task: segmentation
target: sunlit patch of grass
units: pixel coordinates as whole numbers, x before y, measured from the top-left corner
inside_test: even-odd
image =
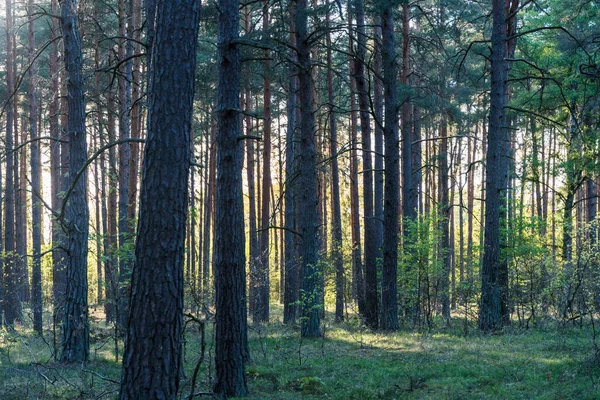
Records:
[[[466,337],[461,323],[453,321],[453,326],[420,332],[404,331],[393,333],[370,332],[353,323],[332,324],[330,317],[325,322],[324,338],[300,339],[298,326],[284,326],[275,318],[271,324],[250,327],[249,335],[252,360],[247,364],[247,379],[251,398],[258,399],[453,399],[559,399],[566,398],[591,399],[600,398],[600,368],[594,354],[591,329],[570,327],[522,330],[511,327],[499,335],[484,335],[473,329]],[[65,365],[54,361],[51,331],[45,332],[44,339],[33,333],[29,326],[19,327],[16,332],[3,331],[0,337],[0,399],[31,399],[44,397],[50,399],[115,399],[121,367],[115,360],[114,330],[96,318],[92,322],[91,361],[85,365]],[[192,378],[202,350],[198,325],[190,323],[186,332],[184,366],[180,387],[182,399],[190,393]],[[204,357],[197,376],[195,392],[210,392],[214,378],[214,349],[212,324],[208,320],[205,330]],[[122,353],[122,342],[118,341],[118,350]],[[274,307],[276,318],[281,310]]]

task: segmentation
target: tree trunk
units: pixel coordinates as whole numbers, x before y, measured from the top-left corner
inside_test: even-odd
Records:
[[[193,109],[197,38],[200,13],[200,0],[174,0],[169,2],[158,2],[148,90],[148,121],[144,160],[144,173],[140,194],[140,212],[133,270],[128,332],[123,360],[119,399],[158,398],[176,398],[182,369],[183,300],[183,273],[185,229],[188,194],[188,181],[191,155],[190,140]],[[172,102],[174,92],[179,101]]]
[[[300,187],[298,216],[301,237],[302,279],[302,291],[301,295],[302,309],[302,320],[301,333],[303,337],[320,337],[320,291],[321,271],[318,262],[319,241],[317,183],[315,135],[315,128],[313,108],[310,49],[308,30],[308,9],[307,0],[296,0],[296,18],[295,22],[298,59],[299,103],[301,115],[300,138],[300,154],[302,167],[299,178]]]
[[[354,69],[354,77],[358,94],[362,148],[363,169],[362,173],[363,179],[364,231],[364,259],[365,293],[364,297],[365,303],[364,316],[366,325],[372,329],[377,329],[379,325],[377,264],[376,231],[374,216],[373,179],[373,168],[371,142],[370,107],[368,82],[365,76],[364,67],[366,60],[366,41],[364,5],[362,0],[354,0],[354,9],[356,21],[356,33],[357,39],[353,65]]]
[[[331,164],[332,234],[332,258],[335,271],[335,320],[339,322],[343,320],[344,316],[344,268],[342,256],[342,228],[341,215],[340,194],[339,171],[337,149],[338,142],[337,133],[337,123],[334,108],[335,101],[332,65],[332,51],[331,34],[328,29],[326,38],[327,52],[327,83],[329,110],[329,123]],[[330,15],[328,11],[326,17],[327,27],[330,27]]]
[[[354,64],[350,58],[349,68],[350,106],[350,116],[351,120],[350,135],[350,188],[351,220],[352,244],[352,287],[353,297],[357,302],[359,314],[365,316],[363,266],[361,252],[360,217],[359,206],[359,194],[358,189],[359,185],[358,165],[357,148],[358,150],[357,130],[358,120],[357,122],[356,91],[356,81],[354,78]],[[349,34],[349,49],[352,50],[354,46],[353,34]],[[349,31],[353,32],[352,23],[352,17],[349,10]]]
[[[59,28],[57,18],[52,18],[52,43],[49,56],[49,73],[51,81],[51,87],[52,97],[48,106],[50,135],[55,138],[51,144],[50,154],[51,184],[51,203],[52,209],[56,214],[60,210],[62,201],[60,195],[62,185],[61,180],[61,144],[58,140],[62,138],[62,133],[59,127],[59,99],[60,93],[58,63],[58,45],[57,40]],[[54,216],[52,219],[52,266],[53,302],[55,313],[57,309],[63,305],[66,286],[66,277],[64,265],[64,250],[58,246],[63,242],[63,233],[59,222]],[[51,6],[52,14],[57,15],[57,0],[52,0]]]
[[[297,224],[295,209],[297,186],[297,177],[296,146],[295,142],[297,123],[297,92],[298,86],[296,65],[290,63],[288,76],[289,82],[287,105],[286,160],[285,193],[285,251],[284,294],[284,324],[295,323],[297,314],[298,288],[298,276],[294,234]],[[295,20],[295,4],[292,0],[289,4],[290,20],[290,56],[293,60],[297,57],[295,50],[296,45]]]
[[[382,318],[381,329],[388,331],[393,331],[399,328],[398,314],[397,287],[398,241],[399,213],[399,194],[400,188],[399,165],[398,102],[397,87],[397,71],[394,30],[393,7],[389,6],[383,10],[382,19],[382,37],[383,41],[382,50],[383,79],[385,94],[385,125],[384,129],[385,143],[385,157],[384,220],[382,283]]]
[[[491,84],[489,126],[486,158],[485,223],[483,258],[481,273],[482,282],[479,321],[479,326],[482,331],[493,331],[502,327],[499,273],[500,258],[501,209],[506,203],[506,191],[508,183],[508,140],[504,107],[506,102],[505,83],[507,72],[507,68],[504,56],[506,37],[506,25],[505,0],[492,0],[492,7],[493,24],[492,29],[491,66]]]
[[[270,284],[269,248],[270,202],[271,180],[271,115],[270,62],[269,58],[270,54],[269,50],[265,50],[265,54],[263,82],[263,112],[264,116],[263,125],[263,163],[261,213],[261,227],[259,241],[259,258],[257,302],[253,311],[253,320],[255,323],[264,322],[268,322],[269,318]],[[264,0],[263,7],[263,31],[266,36],[269,29],[269,0]]]
[[[62,362],[80,362],[87,361],[89,353],[88,292],[87,265],[89,214],[87,199],[87,172],[83,168],[87,158],[87,150],[85,120],[85,103],[82,70],[83,58],[75,4],[74,0],[62,0],[61,5],[63,42],[67,89],[68,112],[66,129],[69,143],[68,150],[70,155],[68,176],[64,178],[71,192],[64,207],[64,221],[66,229],[66,247],[67,283],[66,292]]]
[[[28,47],[30,66],[28,73],[29,115],[29,126],[31,143],[30,150],[31,154],[30,158],[32,202],[32,250],[33,255],[32,262],[32,293],[33,327],[36,332],[42,333],[42,282],[41,269],[42,211],[41,174],[39,134],[37,129],[38,119],[37,111],[38,109],[37,101],[38,95],[36,86],[37,84],[37,66],[35,60],[35,19],[31,18],[29,22],[28,41]],[[34,7],[33,0],[28,0],[28,13],[31,17],[34,12]]]
[[[450,220],[449,178],[448,155],[447,128],[447,116],[443,115],[440,129],[440,139],[438,159],[438,190],[439,198],[438,202],[439,222],[439,228],[441,236],[439,247],[439,256],[442,267],[440,273],[440,293],[442,309],[442,317],[449,321],[450,315],[449,275],[451,271],[451,254],[449,230]]]
[[[130,240],[131,231],[128,222],[130,161],[131,156],[130,143],[119,144],[118,205],[119,289],[119,301],[118,322],[122,331],[126,330],[126,323],[128,315],[129,287],[131,276],[131,256],[127,248],[127,244]],[[126,3],[133,0],[119,0],[119,31],[118,64],[120,62],[118,86],[119,114],[119,140],[129,139],[131,135],[131,120],[130,116],[131,98],[132,63],[131,56],[133,52],[133,41],[128,39],[127,21],[132,17]]]
[[[247,393],[244,365],[247,357],[245,255],[242,181],[241,177],[243,160],[242,143],[239,139],[242,133],[239,108],[241,64],[240,59],[239,44],[235,43],[239,35],[239,0],[219,0],[218,5],[220,12],[218,19],[218,63],[219,69],[217,93],[217,111],[218,125],[217,146],[217,163],[215,223],[215,255],[214,260],[216,297],[215,358],[216,376],[214,391],[219,396],[241,396]]]

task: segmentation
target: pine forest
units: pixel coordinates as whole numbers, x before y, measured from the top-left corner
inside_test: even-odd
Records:
[[[600,0],[1,0],[0,5],[0,399],[109,399],[130,400],[218,398],[291,399],[600,399]]]

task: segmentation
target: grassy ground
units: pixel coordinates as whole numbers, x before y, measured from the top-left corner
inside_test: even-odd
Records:
[[[542,328],[523,330],[511,328],[498,335],[482,335],[473,330],[465,337],[460,320],[455,320],[452,327],[422,333],[404,332],[389,334],[366,332],[349,323],[338,325],[327,323],[324,339],[300,340],[297,329],[274,322],[269,325],[250,329],[250,344],[253,361],[247,366],[247,379],[252,398],[259,399],[511,399],[600,399],[600,368],[595,361],[591,327],[559,327],[552,321]],[[15,332],[3,332],[0,336],[0,399],[111,399],[116,397],[121,364],[115,360],[110,330],[97,320],[92,327],[91,361],[85,365],[64,365],[53,361],[51,332],[46,333],[44,340],[22,326]],[[201,344],[197,326],[190,322],[186,336],[185,355],[185,376],[181,379],[182,399],[190,393],[193,372],[200,355]],[[199,373],[195,391],[209,391],[214,366],[209,362],[212,358],[212,328],[207,326],[205,358]]]

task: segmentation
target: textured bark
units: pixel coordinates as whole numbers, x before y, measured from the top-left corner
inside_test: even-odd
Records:
[[[144,157],[144,173],[140,194],[140,212],[132,278],[128,334],[125,349],[119,399],[174,399],[177,394],[182,365],[183,279],[185,227],[191,150],[190,141],[193,107],[196,48],[200,10],[200,0],[174,0],[167,2],[158,2],[157,8],[151,72],[149,78],[147,136]],[[172,97],[175,92],[179,101],[173,102]]]
[[[301,115],[300,136],[300,154],[302,167],[299,178],[300,187],[298,216],[301,237],[302,277],[302,290],[301,294],[302,310],[302,320],[301,333],[303,337],[320,337],[320,293],[321,271],[318,262],[319,241],[317,183],[315,135],[315,128],[313,108],[310,49],[308,30],[308,9],[307,0],[296,0],[296,17],[295,21],[298,59],[299,103]]]
[[[61,6],[65,69],[67,81],[67,91],[68,113],[66,130],[69,142],[68,149],[70,155],[68,176],[64,178],[73,189],[65,207],[64,221],[66,229],[67,267],[67,279],[62,357],[62,362],[78,362],[87,361],[89,353],[88,292],[87,269],[87,261],[89,218],[87,198],[87,172],[83,171],[78,181],[74,181],[75,176],[82,170],[87,159],[87,149],[85,123],[85,105],[82,70],[83,59],[75,0],[62,0]]]
[[[383,262],[382,271],[382,306],[381,329],[389,331],[397,330],[399,326],[397,304],[397,272],[398,254],[399,194],[400,189],[399,164],[398,103],[397,90],[397,72],[394,30],[393,8],[391,6],[384,9],[382,15],[382,37],[383,41],[382,50],[383,79],[385,95],[385,125],[384,129],[385,143],[385,167],[384,212]]]
[[[41,265],[41,243],[42,221],[41,186],[40,144],[38,140],[39,134],[37,129],[38,121],[38,95],[36,87],[37,81],[37,64],[34,59],[35,57],[35,20],[31,18],[29,22],[28,39],[28,47],[30,66],[28,73],[29,119],[29,127],[31,143],[30,149],[32,205],[31,221],[32,225],[32,295],[33,327],[36,332],[42,333],[42,288]],[[34,7],[33,0],[28,0],[28,14],[32,15],[34,11]]]
[[[364,228],[364,261],[365,293],[364,297],[365,303],[364,316],[366,325],[372,329],[378,329],[378,297],[377,260],[378,252],[376,238],[376,226],[374,216],[373,181],[373,168],[371,142],[370,106],[368,82],[365,76],[364,67],[366,60],[366,40],[364,6],[363,0],[353,0],[356,22],[356,50],[354,56],[354,77],[358,93],[361,135],[362,140],[363,182]]]
[[[506,39],[505,19],[505,0],[492,0],[492,7],[493,24],[492,28],[491,69],[490,114],[486,159],[485,222],[483,257],[481,273],[482,282],[479,321],[479,326],[482,331],[492,331],[502,327],[499,275],[500,251],[500,210],[506,202],[506,190],[508,183],[508,150],[507,146],[508,140],[505,125],[506,121],[504,109],[506,98],[504,82],[506,78],[507,68],[504,59],[504,50]]]
[[[375,121],[374,138],[374,155],[375,159],[374,166],[374,213],[375,235],[373,240],[375,241],[377,250],[377,258],[381,259],[382,254],[381,251],[383,239],[384,177],[383,168],[384,170],[383,129],[383,123],[384,105],[382,76],[381,41],[381,18],[377,15],[374,22],[374,34],[376,38],[374,56],[374,67],[375,71],[373,81],[374,79],[374,117]],[[380,272],[380,263],[378,263],[378,272]]]
[[[218,5],[220,12],[218,19],[218,59],[217,113],[218,124],[217,147],[217,175],[216,179],[214,268],[216,293],[215,360],[216,377],[213,391],[220,396],[241,396],[247,393],[244,362],[247,357],[245,259],[242,177],[243,149],[239,137],[242,133],[240,109],[240,81],[241,69],[239,44],[235,43],[239,35],[239,0],[219,0]]]
[[[296,66],[290,63],[288,79],[289,83],[286,113],[287,117],[286,146],[285,203],[285,243],[284,256],[285,260],[284,283],[284,324],[295,323],[298,309],[297,303],[298,299],[298,275],[294,233],[296,226],[295,202],[297,188],[296,181],[297,176],[296,165],[296,149],[295,142],[297,123],[297,94],[298,84]],[[295,2],[289,2],[290,22],[290,46],[294,49],[296,45],[295,21]],[[296,54],[295,50],[290,50],[290,57],[295,58]]]

